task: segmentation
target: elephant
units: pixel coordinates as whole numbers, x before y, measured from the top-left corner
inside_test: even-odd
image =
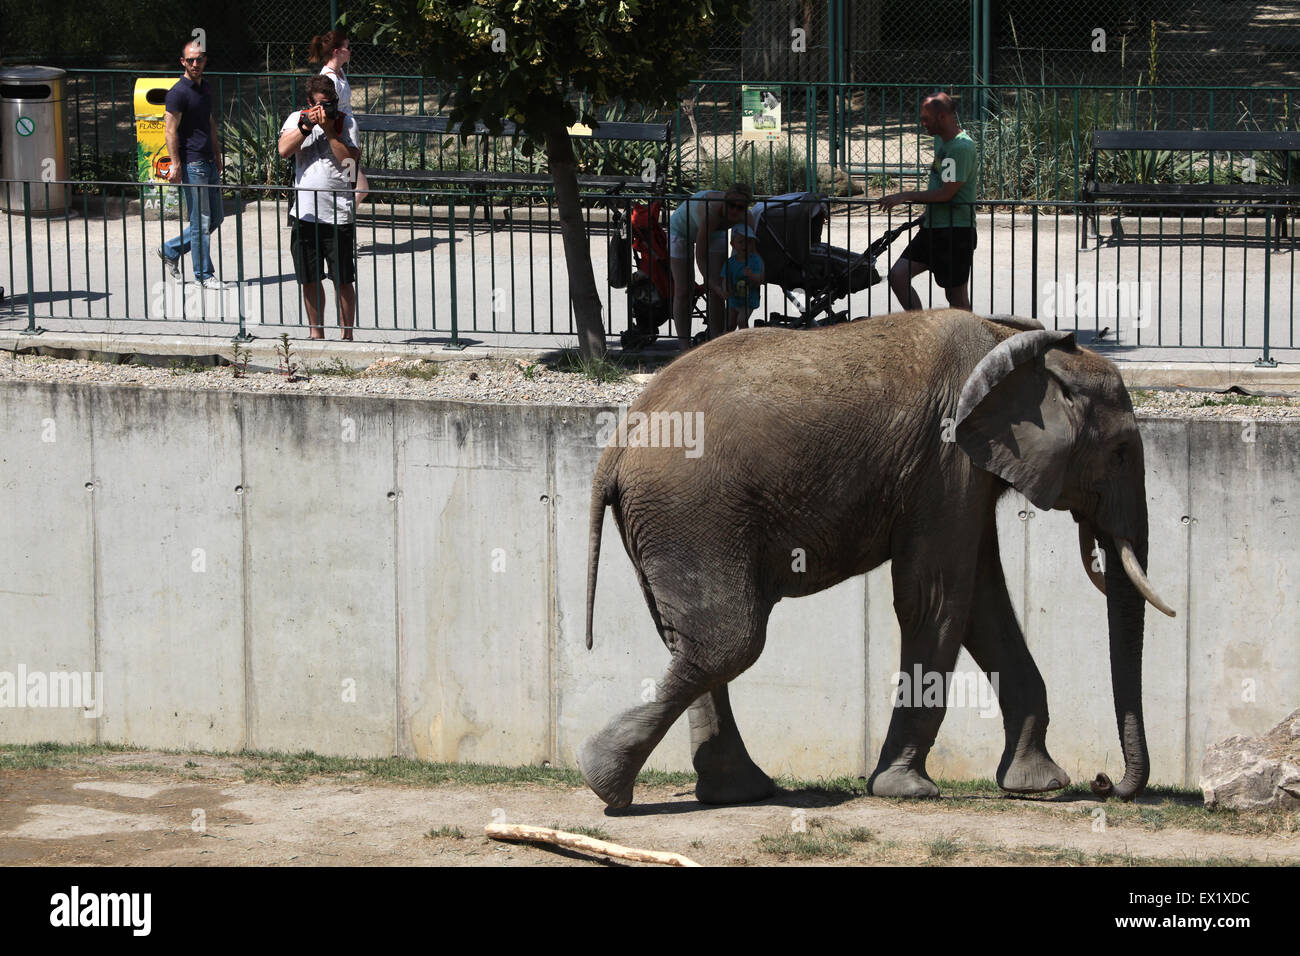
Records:
[[[680,357],[651,380],[600,457],[591,490],[585,642],[592,648],[593,613],[605,507],[611,508],[652,617],[671,658],[652,698],[618,715],[579,746],[576,760],[588,786],[612,809],[630,805],[636,773],[675,720],[687,710],[698,801],[709,804],[760,801],[776,792],[772,779],[753,762],[736,727],[727,685],[754,663],[764,647],[768,617],[777,600],[815,593],[891,560],[894,604],[902,635],[900,672],[950,675],[962,645],[996,685],[1006,735],[996,783],[1010,793],[1041,793],[1065,787],[1071,779],[1046,751],[1046,688],[1024,640],[1003,576],[995,522],[996,501],[1013,487],[1039,508],[1069,510],[1076,521],[1085,572],[1106,597],[1114,707],[1125,766],[1119,785],[1098,773],[1092,792],[1130,800],[1145,787],[1150,769],[1140,696],[1145,603],[1174,616],[1147,579],[1148,531],[1143,448],[1127,390],[1114,363],[1031,319],[945,310],[893,314],[810,330],[758,328],[720,337]],[[925,763],[944,715],[943,703],[898,700],[868,790],[878,796],[937,797]],[[661,425],[692,414],[700,420],[694,455],[644,432],[658,411]]]

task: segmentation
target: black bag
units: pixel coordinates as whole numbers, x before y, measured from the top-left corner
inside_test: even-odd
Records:
[[[631,278],[631,250],[625,220],[620,222],[617,233],[610,239],[608,254],[608,280],[611,288],[627,288]]]

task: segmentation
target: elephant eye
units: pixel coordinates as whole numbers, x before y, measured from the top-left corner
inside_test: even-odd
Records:
[[[1112,451],[1112,459],[1115,464],[1122,465],[1125,463],[1127,454],[1127,444],[1121,443]]]

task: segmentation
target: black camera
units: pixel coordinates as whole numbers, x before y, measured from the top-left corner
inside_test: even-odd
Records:
[[[335,101],[326,100],[322,105],[326,117],[331,120],[336,118],[337,114],[337,105]]]

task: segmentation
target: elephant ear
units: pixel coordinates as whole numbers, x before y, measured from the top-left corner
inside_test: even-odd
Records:
[[[980,361],[963,386],[956,416],[955,440],[976,465],[1005,479],[1039,508],[1048,509],[1055,504],[1063,489],[1069,456],[1078,432],[1072,401],[1061,380],[1049,370],[1045,357],[1052,348],[1074,349],[1073,332],[1034,329],[1004,339]]]

